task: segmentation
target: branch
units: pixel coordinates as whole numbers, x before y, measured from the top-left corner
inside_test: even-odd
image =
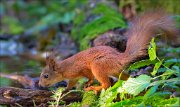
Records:
[[[24,86],[22,87],[34,89],[39,85],[37,85],[39,80],[39,78],[32,78],[27,75],[23,76],[14,74],[10,74],[0,73],[0,77],[3,77],[17,81],[21,84]]]

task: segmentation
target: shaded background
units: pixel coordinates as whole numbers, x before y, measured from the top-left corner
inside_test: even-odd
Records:
[[[28,75],[32,77],[38,77],[45,62],[46,54],[53,49],[59,52],[59,59],[63,59],[68,57],[80,51],[90,47],[92,40],[101,34],[113,29],[120,28],[128,28],[128,22],[135,16],[140,13],[150,9],[157,8],[162,8],[168,12],[172,13],[174,18],[177,20],[177,26],[180,26],[180,5],[180,0],[1,0],[0,7],[0,27],[1,25],[0,34],[0,73],[10,73],[24,75]],[[5,78],[0,78],[0,86],[16,86],[20,84]]]

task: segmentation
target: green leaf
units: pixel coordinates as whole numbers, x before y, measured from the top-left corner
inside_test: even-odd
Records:
[[[135,78],[129,78],[123,85],[123,86],[118,89],[118,92],[121,93],[127,93],[131,94],[135,96],[137,95],[150,85],[150,83],[151,77],[146,75],[140,75],[139,77]]]
[[[176,97],[176,98],[165,99],[160,102],[160,105],[167,107],[178,107],[180,104],[180,98]]]
[[[174,98],[171,100],[176,100],[175,103],[173,103],[169,105],[166,106],[173,107],[178,107],[180,104],[180,98],[178,97]]]
[[[172,66],[172,69],[178,72],[179,70],[180,72],[180,70],[179,66]]]
[[[145,93],[147,94],[145,94],[143,99],[145,100],[149,98],[149,97],[155,93],[159,85],[157,85],[152,87]]]
[[[168,69],[161,75],[163,75],[162,78],[162,80],[164,80],[168,78],[170,76],[176,72],[172,71],[174,70]]]
[[[72,102],[74,103],[70,103],[67,107],[82,107],[80,102]]]
[[[179,69],[180,66],[172,66],[173,72],[174,70],[173,74],[174,74],[180,78],[180,67]]]
[[[153,37],[150,43],[150,47],[149,45],[148,51],[149,57],[151,61],[156,59],[156,45],[154,41],[154,39]]]
[[[111,7],[105,4],[101,3],[100,4],[96,4],[98,5],[94,8],[93,13],[107,16],[113,16],[121,18],[123,18],[122,13],[121,15],[118,11]]]
[[[152,106],[153,107],[158,105],[159,107],[159,105],[164,106],[160,104],[162,103],[161,102],[165,100],[165,98],[166,100],[168,96],[169,98],[169,95],[173,94],[170,92],[157,92],[153,93],[150,97],[149,95],[148,99],[144,100],[143,98],[144,102],[144,104],[147,106]]]
[[[138,96],[130,99],[123,100],[118,102],[113,103],[113,102],[107,107],[125,107],[123,106],[127,107],[125,106],[129,107],[130,106],[135,107],[135,106],[143,103],[143,97],[142,96]]]
[[[130,65],[131,66],[127,69],[130,70],[134,70],[141,67],[147,66],[151,64],[154,64],[158,61],[156,60],[150,61],[152,60],[146,59],[148,60],[142,60],[134,63]]]
[[[112,92],[118,91],[116,90],[123,85],[121,84],[125,81],[121,80],[118,80],[110,89],[110,91],[114,91]]]
[[[172,58],[174,59],[171,59],[164,61],[164,65],[167,67],[171,66],[173,64],[180,63],[180,59]]]
[[[178,84],[180,84],[180,79],[178,78],[171,78],[173,79],[163,80],[155,81],[150,84],[150,86],[153,86],[167,83]]]
[[[159,68],[162,64],[162,61],[160,61],[156,63],[154,67],[153,72],[151,73],[154,77],[155,76]]]
[[[104,106],[105,107],[110,106],[113,101],[117,96],[117,91],[118,87],[121,87],[122,85],[123,80],[122,82],[122,80],[118,80],[115,85],[112,86],[114,87],[110,87],[106,90],[103,89],[101,92],[99,99],[99,106],[103,107]]]
[[[77,12],[73,21],[74,26],[78,26],[77,25],[82,23],[85,19],[85,13],[80,10],[78,10],[78,14]],[[73,28],[72,30],[74,30]],[[75,28],[75,30],[76,30],[76,29]]]
[[[107,89],[105,92],[104,88],[101,92],[99,100],[99,106],[104,107],[109,105],[109,102],[110,104],[115,97],[116,97],[115,92],[114,93],[111,91],[110,90],[111,87]]]
[[[91,22],[90,22],[81,28],[81,32],[79,34],[78,38],[80,42],[80,46],[81,50],[83,50],[87,48],[88,48],[89,41],[98,36],[98,34],[104,33],[105,32],[111,29],[119,27],[124,28],[126,25],[124,21],[118,17],[106,16],[102,16],[96,19]]]
[[[167,69],[168,68],[164,68],[162,67],[158,69],[158,73],[162,73],[166,71]]]

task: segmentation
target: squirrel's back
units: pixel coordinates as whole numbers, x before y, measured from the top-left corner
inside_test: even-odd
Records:
[[[126,61],[125,61],[128,65],[128,63],[133,61],[139,57],[141,57],[147,55],[147,53],[146,51],[150,41],[151,41],[152,37],[156,36],[156,32],[157,34],[160,30],[168,36],[166,37],[175,38],[176,35],[177,37],[177,31],[175,23],[171,16],[162,11],[150,11],[152,12],[148,12],[137,18],[135,18],[131,24],[127,34],[128,35],[128,39],[126,49],[124,55],[126,55]]]

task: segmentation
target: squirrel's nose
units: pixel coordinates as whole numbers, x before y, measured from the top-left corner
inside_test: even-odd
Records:
[[[40,81],[39,80],[38,85],[41,89],[42,87]]]
[[[39,89],[43,89],[45,87],[43,87],[39,85]]]
[[[39,81],[38,85],[39,89],[45,89],[40,83]]]

